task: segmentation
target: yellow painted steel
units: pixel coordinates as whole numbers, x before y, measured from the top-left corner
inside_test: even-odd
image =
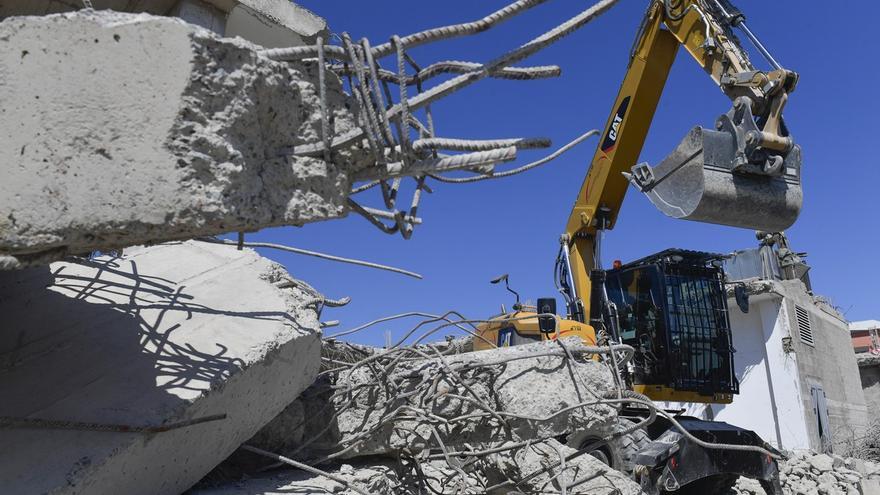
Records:
[[[595,235],[598,228],[614,228],[628,185],[623,173],[629,171],[637,162],[679,45],[696,61],[731,100],[747,95],[753,102],[755,115],[760,114],[766,105],[784,106],[786,93],[792,91],[797,79],[796,74],[783,70],[766,73],[756,71],[735,39],[728,38],[716,19],[702,10],[697,0],[686,0],[676,3],[675,19],[668,16],[662,0],[655,0],[647,12],[624,79],[587,174],[573,206],[565,230],[568,239],[575,289],[589,315],[590,289],[589,272],[594,266]],[[726,75],[731,81],[747,73],[754,73],[749,81],[723,82]],[[603,226],[596,223],[599,210],[606,212]],[[706,45],[707,33],[712,41],[712,45]],[[789,81],[782,84],[767,83]]]
[[[778,126],[778,118],[787,96],[797,82],[797,74],[782,69],[768,73],[756,71],[735,39],[728,38],[723,28],[709,12],[704,12],[698,0],[680,0],[670,13],[662,0],[655,0],[647,11],[622,84],[601,138],[566,225],[565,233],[575,290],[584,310],[584,317],[589,319],[591,295],[590,271],[596,267],[594,258],[597,231],[614,228],[629,183],[624,175],[636,164],[680,44],[732,101],[741,95],[750,97],[755,115],[771,110],[764,132],[772,138]],[[541,334],[537,327],[537,318],[515,319],[536,313],[513,312],[478,327],[478,334],[487,340],[474,339],[475,350],[491,348],[498,343],[499,330],[513,326],[521,335],[539,340],[553,339],[555,334]],[[701,395],[694,392],[678,391],[660,384],[636,384],[633,389],[655,400],[712,403],[730,403],[733,397],[729,394]],[[589,344],[597,341],[593,326],[570,320],[559,320],[560,334],[581,335]]]
[[[565,230],[576,294],[583,305],[586,319],[590,314],[591,289],[590,270],[595,268],[595,237],[599,229],[614,228],[628,185],[622,172],[628,172],[637,162],[669,73],[680,44],[695,59],[731,99],[744,94],[760,105],[766,99],[754,86],[725,86],[721,84],[722,75],[744,72],[752,68],[735,42],[725,37],[722,30],[713,19],[703,14],[695,0],[683,0],[676,11],[683,14],[678,20],[668,19],[662,1],[655,1],[648,11],[622,84],[589,169],[570,214]],[[655,400],[714,403],[730,403],[733,397],[728,394],[707,396],[687,391],[680,391],[661,385],[635,385],[633,389]],[[707,28],[716,46],[707,51],[706,38]]]
[[[662,27],[659,4],[655,4],[649,13],[643,33],[636,46],[625,77],[586,177],[579,192],[566,227],[566,233],[569,237],[570,258],[576,293],[583,303],[588,316],[591,288],[588,272],[594,268],[594,237],[597,231],[596,212],[601,208],[608,208],[608,222],[606,227],[612,229],[629,184],[622,173],[629,170],[637,161],[679,44],[678,40]],[[626,108],[621,117],[619,111],[625,100]],[[614,142],[608,147],[609,140]]]
[[[733,394],[727,394],[702,395],[696,392],[688,391],[681,391],[661,385],[656,385],[636,384],[631,387],[634,391],[647,396],[653,400],[659,401],[722,404],[730,404],[733,400]]]
[[[479,337],[474,339],[474,350],[484,350],[496,348],[504,345],[499,340],[499,332],[503,329],[512,329],[528,340],[542,341],[575,336],[581,338],[587,345],[596,345],[596,335],[593,327],[587,324],[571,320],[557,318],[559,333],[544,333],[539,330],[538,320],[536,313],[528,311],[518,311],[499,316],[486,323],[479,324],[476,332]]]

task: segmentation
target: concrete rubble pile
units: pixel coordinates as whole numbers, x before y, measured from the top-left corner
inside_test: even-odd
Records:
[[[493,178],[494,165],[514,160],[519,149],[550,147],[549,139],[445,139],[434,135],[430,106],[440,98],[484,78],[532,79],[558,76],[558,66],[510,67],[605,12],[614,2],[599,2],[547,35],[496,58],[490,66],[472,62],[442,62],[408,74],[389,71],[371,59],[396,55],[402,65],[410,46],[480,32],[538,3],[516,2],[478,21],[412,35],[371,49],[367,40],[333,45],[325,21],[285,0],[25,1],[0,2],[0,125],[0,307],[7,322],[0,333],[0,491],[12,493],[70,493],[178,494],[233,463],[247,441],[322,466],[321,456],[358,467],[330,467],[371,493],[452,484],[471,490],[528,478],[521,486],[561,485],[634,488],[632,483],[584,455],[537,473],[548,455],[572,453],[554,439],[580,428],[616,432],[615,409],[598,403],[562,410],[611,390],[608,372],[571,343],[577,362],[555,349],[544,356],[492,364],[462,353],[464,342],[372,352],[366,362],[321,375],[321,309],[335,303],[251,249],[220,245],[210,236],[333,219],[357,212],[388,233],[410,234],[428,173],[465,170],[471,179]],[[394,208],[402,177],[414,177],[417,185],[408,213]],[[532,366],[576,379],[551,395]],[[385,210],[362,206],[350,197],[367,190],[381,191]],[[288,480],[338,488],[338,481],[286,473]],[[435,441],[473,461],[453,462],[432,450]],[[507,173],[519,173],[546,162],[596,132],[590,132],[546,158]],[[528,376],[527,396],[513,393],[515,372]],[[422,83],[449,72],[458,76],[423,90]],[[395,101],[387,85],[400,85]]]
[[[600,403],[581,408],[571,406],[614,395],[614,380],[605,364],[589,359],[589,349],[575,338],[472,353],[464,339],[449,339],[445,342],[387,349],[324,340],[323,370],[317,381],[282,413],[246,443],[327,471],[325,476],[282,469],[285,464],[240,452],[226,461],[191,493],[201,495],[315,493],[311,492],[412,494],[417,493],[552,493],[639,494],[644,492],[628,475],[574,449],[579,443],[570,433],[588,431],[596,438],[622,429],[613,406]],[[880,495],[880,465],[860,459],[805,452],[788,452],[779,463],[784,495]],[[761,495],[765,493],[756,480],[740,478],[728,495]]]
[[[594,362],[570,363],[559,345],[533,344],[512,349],[438,357],[406,362],[406,353],[400,353],[401,362],[379,365],[386,369],[377,375],[371,364],[387,354],[379,354],[369,359],[373,360],[340,372],[338,384],[342,385],[336,406],[340,443],[348,448],[345,457],[374,454],[385,454],[406,449],[415,454],[437,442],[436,435],[449,449],[463,444],[484,445],[505,437],[515,440],[553,437],[580,430],[611,430],[615,410],[605,405],[576,409],[551,417],[555,412],[580,403],[599,400],[611,395],[613,379],[605,366]],[[571,339],[569,345],[571,352],[581,357],[585,346],[576,339]],[[452,418],[468,418],[455,423]],[[450,420],[446,424],[435,417]],[[502,417],[494,412],[508,413]]]
[[[465,182],[519,173],[546,162],[594,133],[587,133],[545,159],[495,175],[495,165],[514,160],[519,149],[550,147],[549,140],[520,138],[480,140],[437,138],[429,108],[436,100],[483,78],[532,79],[558,76],[557,66],[511,67],[605,12],[615,2],[601,0],[559,26],[485,64],[449,61],[418,68],[406,50],[428,42],[478,33],[541,2],[519,1],[474,22],[417,33],[374,47],[343,34],[342,45],[329,44],[330,32],[322,19],[283,0],[94,0],[95,7],[128,11],[79,9],[77,1],[0,2],[0,114],[7,125],[0,126],[0,308],[7,322],[0,332],[0,488],[3,493],[248,494],[297,493],[579,493],[627,495],[642,493],[637,483],[580,448],[598,440],[624,445],[638,425],[617,415],[622,403],[639,399],[624,389],[608,357],[622,367],[633,354],[630,346],[594,347],[572,338],[472,353],[471,337],[424,344],[433,329],[411,344],[379,349],[322,338],[321,310],[332,302],[279,265],[249,249],[219,244],[209,236],[334,219],[355,211],[385,232],[410,236],[426,179]],[[800,455],[785,462],[783,482],[792,493],[874,494],[880,474],[877,464],[835,457]],[[417,184],[408,212],[394,205],[403,177],[413,177]],[[352,195],[380,190],[385,210],[359,205]],[[415,66],[415,74],[385,70],[372,57],[398,57],[396,67]],[[748,480],[739,480],[738,493],[756,493]],[[428,88],[431,77],[456,74]],[[442,317],[440,327],[465,325]],[[388,85],[397,83],[400,95],[393,100]],[[436,175],[463,170],[467,178]]]
[[[557,467],[560,456],[567,456],[575,451],[554,440],[546,440],[505,454],[488,457],[475,467],[455,468],[444,462],[422,461],[418,463],[403,463],[382,459],[373,459],[342,464],[328,473],[343,482],[332,481],[324,476],[313,475],[299,471],[285,471],[254,476],[241,481],[208,488],[199,487],[191,491],[187,495],[280,495],[292,493],[381,494],[396,494],[403,495],[428,493],[477,495],[488,493],[561,493],[561,487],[567,488],[569,493],[584,493],[602,495],[633,495],[641,493],[637,484],[590,456],[582,455],[567,463],[566,468],[555,471],[553,476],[543,473],[523,483],[515,490],[508,486],[487,492],[484,487],[488,481],[513,479],[521,480],[531,473],[550,467]]]
[[[780,462],[780,476],[784,493],[801,495],[871,495],[880,494],[880,464],[855,458],[845,458],[835,455],[800,452],[791,455],[784,461]],[[740,477],[733,492],[739,495],[764,495],[764,491],[756,481]]]
[[[338,466],[331,472],[350,485],[374,493],[378,483],[391,488],[383,493],[507,493],[513,491],[548,493],[567,489],[575,493],[640,494],[638,484],[594,458],[559,442],[575,432],[591,432],[597,439],[622,430],[614,408],[604,402],[615,395],[614,380],[605,364],[589,359],[593,351],[576,338],[480,352],[456,354],[457,345],[447,345],[445,354],[432,346],[398,348],[388,351],[325,341],[325,366],[340,367],[342,355],[348,354],[347,364],[325,376],[246,444],[313,465]],[[317,479],[291,474],[285,474],[211,487],[206,482],[195,494],[240,493],[241,486],[270,493],[304,487]],[[266,465],[240,454],[229,460],[244,472],[257,472]],[[236,470],[234,466],[220,466],[228,472]]]

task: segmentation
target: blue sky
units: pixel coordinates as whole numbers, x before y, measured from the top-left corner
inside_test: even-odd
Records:
[[[498,274],[509,273],[512,286],[529,299],[556,295],[551,275],[559,238],[598,141],[591,139],[549,165],[512,178],[461,185],[433,184],[434,194],[424,196],[418,214],[426,220],[409,241],[382,233],[359,217],[286,228],[270,229],[248,236],[249,240],[276,242],[399,266],[423,273],[424,280],[267,250],[264,254],[283,263],[294,276],[306,280],[330,297],[352,296],[348,307],[324,310],[324,320],[341,319],[340,331],[382,316],[409,311],[442,312],[455,309],[472,318],[486,318],[511,302],[510,294],[487,282]],[[880,179],[876,147],[880,109],[873,88],[880,75],[873,36],[880,3],[854,0],[836,8],[817,8],[825,2],[738,0],[751,26],[782,65],[800,73],[801,80],[785,111],[788,126],[804,151],[803,175],[805,202],[800,218],[788,233],[794,249],[808,252],[814,290],[832,300],[850,320],[880,318],[877,289],[880,272],[874,253],[880,242],[878,187]],[[589,129],[604,126],[625,71],[628,54],[647,1],[622,0],[613,9],[588,26],[528,60],[528,65],[559,64],[564,72],[560,78],[538,81],[485,80],[449,97],[434,108],[438,136],[480,138],[547,136],[557,147]],[[399,0],[303,0],[298,3],[326,18],[333,32],[369,38],[375,46],[391,37],[441,25],[477,19],[509,2],[503,1],[471,1],[415,2]],[[630,189],[615,229],[607,234],[604,252],[606,266],[614,259],[631,260],[670,247],[726,252],[755,246],[753,231],[669,219],[654,209],[644,197]],[[710,126],[731,103],[687,55],[680,52],[672,71],[640,159],[657,164],[694,125]],[[423,65],[443,59],[485,61],[532,38],[587,7],[590,1],[552,0],[481,35],[416,48],[411,54]],[[399,323],[363,333],[351,340],[381,345],[385,328],[398,337],[410,325]],[[521,152],[520,164],[542,156],[544,151]],[[378,207],[377,193],[364,201]]]

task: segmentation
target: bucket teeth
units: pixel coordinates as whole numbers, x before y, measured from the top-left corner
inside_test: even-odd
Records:
[[[797,144],[784,156],[778,176],[743,172],[742,156],[738,149],[735,136],[728,132],[709,130],[698,126],[691,130],[671,154],[654,168],[644,164],[636,165],[627,176],[630,182],[642,191],[661,212],[674,218],[775,232],[784,230],[792,225],[797,218],[802,205],[802,190],[800,178],[801,150]]]

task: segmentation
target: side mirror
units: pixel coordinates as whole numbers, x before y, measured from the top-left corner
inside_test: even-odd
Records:
[[[539,298],[537,301],[537,312],[540,314],[548,314],[556,315],[556,298]],[[538,316],[539,330],[543,333],[555,333],[556,329],[556,318],[553,316]]]

